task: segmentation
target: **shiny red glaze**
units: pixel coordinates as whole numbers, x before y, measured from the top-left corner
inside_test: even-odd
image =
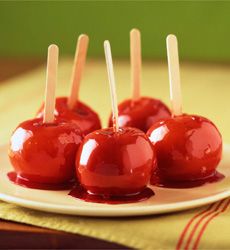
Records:
[[[74,178],[75,161],[76,153],[83,138],[80,130],[76,124],[63,122],[56,122],[53,124],[43,124],[41,119],[37,118],[31,120],[25,121],[19,125],[13,133],[10,140],[9,154],[9,158],[19,178],[26,180],[30,182],[46,184],[58,184],[68,182]]]
[[[147,97],[143,97],[135,101],[128,99],[119,104],[118,108],[119,112],[119,116],[118,121],[120,127],[134,127],[139,129],[145,132],[155,123],[162,119],[171,117],[171,113],[167,106],[161,101],[160,100]],[[111,127],[113,123],[111,118],[110,116],[109,122],[109,126]]]
[[[88,106],[82,102],[78,101],[72,110],[69,109],[67,105],[67,98],[65,97],[58,97],[56,99],[55,112],[55,116],[59,118],[60,119],[67,120],[76,123],[79,127],[84,135],[86,135],[91,132],[92,132],[101,128],[101,123],[98,114],[94,111]],[[44,105],[42,105],[37,114],[37,117],[42,117],[43,113]]]
[[[151,142],[143,132],[134,128],[123,128],[119,129],[119,132],[114,132],[112,128],[108,128],[93,132],[85,137],[76,157],[76,170],[79,181],[81,184],[89,193],[99,195],[108,196],[118,196],[135,194],[143,190],[149,182],[151,176],[156,166],[155,155]]]
[[[154,146],[156,152],[158,165],[156,170],[156,174],[159,178],[159,182],[163,183],[174,182],[196,181],[211,177],[216,174],[216,168],[221,159],[222,151],[222,141],[221,134],[213,123],[209,119],[194,115],[182,115],[161,121],[152,126],[147,133]]]

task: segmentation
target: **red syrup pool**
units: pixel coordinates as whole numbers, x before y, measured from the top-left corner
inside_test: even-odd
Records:
[[[152,176],[151,181],[150,180],[151,185],[168,188],[172,188],[181,189],[191,188],[198,187],[204,185],[208,183],[213,183],[218,182],[225,178],[226,177],[222,174],[218,172],[215,172],[213,175],[204,179],[190,181],[180,182],[174,182],[164,181],[159,178],[159,176],[155,175]]]
[[[77,185],[70,191],[69,195],[75,198],[88,202],[98,203],[115,204],[123,204],[139,202],[143,201],[148,199],[154,195],[154,193],[150,188],[146,188],[142,191],[136,194],[123,196],[112,196],[108,197],[101,195],[97,195],[88,193],[82,186],[78,185]]]
[[[8,179],[15,184],[28,188],[34,189],[49,190],[66,190],[71,189],[76,182],[75,180],[72,180],[66,183],[58,184],[39,183],[32,182],[22,177],[15,172],[12,171],[7,174]]]

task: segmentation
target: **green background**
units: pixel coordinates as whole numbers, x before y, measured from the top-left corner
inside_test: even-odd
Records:
[[[16,1],[6,2],[0,2],[0,56],[16,56],[20,57],[33,56],[42,56],[46,55],[47,46],[51,43],[56,43],[60,46],[61,54],[69,54],[74,52],[76,39],[80,33],[87,33],[90,37],[89,56],[100,57],[104,56],[102,43],[106,39],[110,39],[114,57],[125,57],[129,56],[129,32],[131,28],[136,27],[140,29],[142,33],[143,56],[146,58],[155,59],[165,58],[165,38],[167,34],[172,33],[178,35],[180,50],[180,55],[182,59],[197,60],[203,60],[226,61],[230,61],[230,2],[214,1],[198,1],[194,2],[190,1],[130,1],[70,1],[28,2]]]

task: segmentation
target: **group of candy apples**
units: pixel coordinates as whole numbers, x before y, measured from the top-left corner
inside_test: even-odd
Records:
[[[81,35],[78,40],[73,69],[71,85],[71,93],[69,97],[59,97],[55,99],[55,90],[58,60],[58,46],[50,45],[48,52],[46,88],[44,105],[38,110],[36,118],[22,122],[13,133],[10,142],[9,157],[15,171],[8,173],[9,179],[17,184],[32,188],[49,189],[53,190],[74,187],[69,194],[87,201],[113,203],[132,202],[146,199],[154,194],[152,190],[148,188],[149,184],[165,187],[191,187],[218,180],[223,177],[216,171],[217,166],[221,159],[222,149],[222,142],[221,135],[215,125],[209,120],[200,116],[183,114],[182,110],[177,39],[174,35],[169,35],[166,40],[170,83],[170,92],[172,107],[171,112],[162,101],[153,98],[140,96],[141,70],[141,40],[139,30],[133,29],[130,33],[130,42],[132,89],[132,98],[117,105],[115,82],[110,44],[108,40],[104,42],[104,48],[110,88],[112,111],[108,128],[102,129],[98,115],[78,98],[79,87],[87,53],[88,39],[87,35]]]

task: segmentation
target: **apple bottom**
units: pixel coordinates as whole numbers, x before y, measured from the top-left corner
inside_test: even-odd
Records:
[[[203,178],[199,178],[191,180],[191,179],[186,181],[184,180],[175,181],[171,180],[168,180],[160,177],[157,171],[156,171],[151,178],[150,182],[152,186],[153,185],[161,187],[170,188],[191,188],[201,186],[208,183],[212,183],[220,181],[226,177],[221,173],[217,171],[212,172],[212,174]]]
[[[107,197],[112,196],[119,196],[134,195],[141,192],[145,189],[146,185],[149,181],[149,175],[138,173],[132,175],[132,176],[128,175],[108,176],[104,176],[91,173],[87,176],[87,170],[85,170],[85,172],[83,176],[81,176],[81,182],[84,189],[90,194],[107,196]]]
[[[12,171],[7,174],[8,179],[15,184],[28,188],[34,189],[49,190],[66,190],[71,189],[76,182],[76,180],[75,179],[69,180],[63,183],[52,183],[54,184],[49,183],[35,182],[31,181],[31,177],[27,178],[26,177],[16,173],[17,172]]]
[[[170,154],[166,154],[162,155],[158,154],[158,165],[151,180],[151,184],[154,184],[154,179],[156,183],[162,183],[164,187],[171,183],[171,185],[176,185],[180,186],[183,182],[185,187],[187,184],[188,186],[207,182],[207,180],[215,178],[217,172],[216,169],[220,161],[221,155],[218,157],[208,157],[208,159],[193,159],[187,162],[185,157],[185,159],[176,160],[171,157]]]
[[[59,156],[55,154],[55,157],[50,156],[45,150],[43,151],[38,150],[33,152],[31,150],[27,150],[27,154],[26,157],[22,157],[22,155],[11,153],[10,157],[10,161],[17,175],[17,178],[22,180],[27,183],[33,183],[42,186],[43,184],[48,185],[62,185],[65,183],[69,183],[70,180],[72,180],[75,174],[74,171],[74,162],[76,151],[75,145],[69,145],[64,149],[65,155]]]

